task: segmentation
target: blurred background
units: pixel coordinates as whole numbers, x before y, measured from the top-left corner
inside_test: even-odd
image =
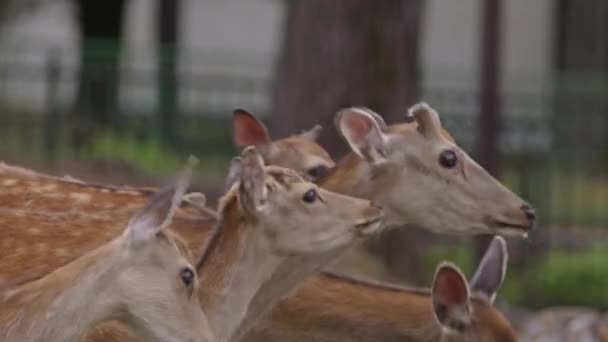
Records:
[[[0,160],[46,172],[112,184],[154,185],[171,175],[191,152],[202,159],[196,186],[216,198],[230,159],[236,152],[231,139],[231,110],[244,107],[267,123],[275,139],[321,124],[325,127],[320,142],[338,159],[347,149],[333,128],[333,114],[343,106],[364,105],[378,112],[390,123],[400,121],[409,106],[423,98],[439,111],[444,125],[476,160],[535,206],[540,214],[540,225],[527,241],[510,240],[511,257],[507,280],[499,294],[498,305],[519,328],[539,309],[568,306],[587,307],[572,312],[595,315],[608,307],[608,171],[608,2],[604,0],[427,0],[103,0],[0,0]],[[367,243],[331,267],[340,271],[413,285],[428,286],[438,260],[453,260],[470,276],[485,241],[433,235],[411,226]]]

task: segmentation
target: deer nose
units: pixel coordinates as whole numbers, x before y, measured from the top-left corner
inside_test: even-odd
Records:
[[[521,209],[524,213],[527,219],[528,219],[533,222],[536,218],[536,213],[534,209],[528,205],[523,205],[522,204]]]
[[[372,200],[371,202],[370,200],[370,206],[371,206],[378,209],[383,209],[382,205],[381,205],[376,202]]]

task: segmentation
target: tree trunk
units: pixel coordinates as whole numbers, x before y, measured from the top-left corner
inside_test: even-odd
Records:
[[[478,128],[479,132],[477,145],[479,150],[479,163],[491,174],[498,178],[500,155],[500,150],[499,146],[500,136],[500,96],[499,92],[500,78],[501,35],[500,31],[502,0],[487,0],[482,2],[480,17],[481,21],[480,42],[480,61],[481,65],[479,86],[480,92],[478,122]],[[477,236],[475,240],[475,254],[473,270],[483,256],[491,239],[491,236]]]
[[[79,11],[78,20],[81,32],[81,49],[80,53],[81,67],[79,74],[79,85],[76,102],[71,123],[71,137],[76,159],[80,156],[83,148],[89,147],[98,128],[111,126],[119,127],[118,110],[118,73],[124,6],[124,0],[110,0],[98,1],[76,0],[75,4]]]
[[[333,116],[340,107],[359,105],[367,106],[383,115],[388,120],[396,121],[404,115],[408,106],[419,100],[419,38],[422,4],[421,0],[386,0],[380,1],[358,0],[295,0],[286,2],[287,10],[286,27],[282,52],[279,61],[271,114],[272,131],[282,136],[310,127],[320,122],[325,129],[320,142],[334,154],[346,151],[346,146],[338,137],[333,127]]]
[[[162,141],[167,144],[172,144],[176,143],[176,131],[179,121],[177,106],[178,87],[177,76],[177,46],[180,0],[160,0],[158,11],[158,17],[159,23],[158,30],[159,52],[158,50],[159,72],[159,102],[157,126],[158,133]]]
[[[124,0],[111,0],[97,1],[77,0],[80,12],[79,19],[81,34],[81,65],[79,89],[77,103],[79,109],[83,110],[82,115],[86,115],[97,124],[107,125],[114,122],[117,109],[117,102],[118,68],[124,6]]]

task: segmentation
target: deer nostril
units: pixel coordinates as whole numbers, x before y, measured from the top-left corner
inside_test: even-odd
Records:
[[[370,205],[373,207],[377,208],[378,209],[383,209],[383,207],[381,205],[374,201],[370,201]]]
[[[525,205],[521,206],[522,211],[523,211],[528,219],[532,221],[535,220],[536,216],[535,210],[528,205]]]

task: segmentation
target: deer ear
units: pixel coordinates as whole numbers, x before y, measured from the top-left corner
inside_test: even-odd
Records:
[[[380,163],[386,160],[387,152],[387,138],[382,130],[386,125],[379,115],[366,108],[361,108],[354,107],[341,110],[336,114],[335,122],[337,130],[340,132],[349,145],[352,151],[362,158],[372,163]]]
[[[490,303],[494,302],[497,292],[505,278],[508,261],[508,255],[507,246],[503,237],[495,236],[491,242],[474,275],[471,281],[471,288],[472,292],[484,295],[488,299]]]
[[[450,329],[462,332],[471,322],[469,306],[469,300],[470,298],[468,285],[463,275],[457,267],[449,263],[443,262],[439,266],[435,274],[432,291],[432,299],[433,307],[436,317],[441,325]]]
[[[306,139],[310,140],[314,142],[317,140],[320,135],[322,131],[322,126],[317,124],[312,128],[309,130],[302,132],[299,136]]]
[[[134,243],[147,241],[155,237],[161,230],[170,224],[175,212],[179,206],[191,180],[192,173],[192,169],[199,161],[195,158],[190,156],[186,168],[178,178],[173,185],[166,187],[159,191],[150,199],[146,205],[133,216],[129,222],[127,229],[129,240]]]
[[[265,173],[263,160],[254,147],[250,146],[245,149],[241,155],[239,194],[239,201],[244,212],[248,215],[254,217],[262,210],[266,201],[267,192],[265,184]]]
[[[237,156],[231,159],[229,168],[225,183],[226,190],[227,190],[232,187],[232,185],[239,181],[241,174],[242,158]]]
[[[271,138],[265,125],[248,112],[242,109],[235,109],[233,112],[233,139],[235,144],[240,147],[244,147],[252,145],[257,146],[271,143]]]
[[[440,139],[442,136],[442,126],[437,112],[425,102],[420,102],[412,106],[409,110],[409,115],[414,117],[418,124],[418,131],[423,134],[426,138],[431,139]]]

